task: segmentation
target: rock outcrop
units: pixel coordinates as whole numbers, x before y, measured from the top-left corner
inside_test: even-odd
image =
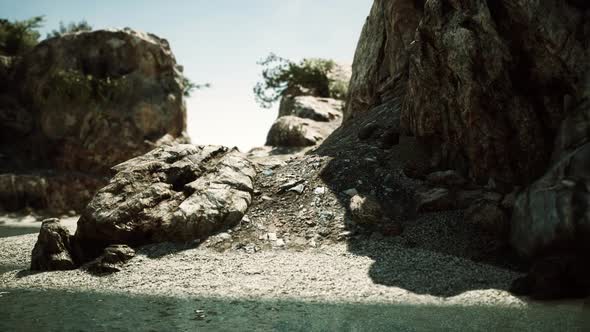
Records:
[[[77,268],[72,255],[72,237],[68,229],[61,225],[59,219],[48,219],[43,222],[37,241],[32,253],[31,266],[31,270],[38,271],[71,270]]]
[[[341,125],[344,101],[336,99],[328,98],[311,90],[303,88],[298,88],[293,91],[286,91],[281,98],[278,117],[268,133],[266,144],[268,146],[282,148],[303,148],[317,145],[323,141],[335,130]],[[346,87],[350,78],[350,66],[338,64],[328,73],[328,80],[334,85],[342,85],[326,87],[330,91],[346,91]],[[334,97],[340,99],[339,95]]]
[[[588,100],[590,95],[590,13],[587,6],[578,1],[527,1],[376,0],[363,30],[355,56],[343,127],[355,127],[355,119],[366,113],[381,112],[384,122],[399,123],[399,136],[412,136],[429,150],[429,161],[404,166],[405,175],[429,181],[434,188],[426,189],[418,204],[425,211],[468,207],[465,221],[504,238],[510,233],[512,246],[524,257],[535,259],[557,254],[590,257],[590,233],[588,211],[590,205],[589,160]],[[378,122],[358,131],[359,139],[370,140]],[[535,282],[535,292],[542,292],[544,282]],[[453,179],[438,171],[456,170]],[[394,105],[389,113],[382,112],[384,105]],[[458,204],[457,197],[464,197],[467,204]],[[561,280],[557,274],[552,280]]]
[[[214,233],[235,225],[240,221],[251,203],[253,189],[252,180],[256,173],[252,164],[238,152],[221,146],[209,146],[176,145],[156,149],[144,155],[125,162],[113,168],[117,173],[106,187],[100,190],[88,205],[80,218],[75,236],[85,251],[84,255],[93,259],[98,256],[96,251],[113,244],[126,244],[134,246],[165,241],[187,241],[205,238]]]
[[[338,100],[327,98],[322,98],[311,96],[295,96],[287,95],[282,98],[279,110],[279,116],[269,131],[267,138],[266,145],[276,147],[307,147],[317,145],[332,133],[341,123],[343,102]]]
[[[34,193],[27,189],[26,196],[47,197],[41,205],[35,203],[34,207],[58,212],[81,209],[98,188],[106,183],[104,177],[110,176],[111,167],[130,158],[143,154],[161,145],[185,142],[186,111],[183,98],[184,86],[183,76],[167,41],[151,34],[125,29],[74,33],[45,40],[16,62],[11,59],[0,59],[0,76],[10,76],[11,86],[0,89],[0,172],[9,175],[17,174],[17,187],[35,177],[37,182],[46,181],[48,185],[38,186],[39,192]],[[30,202],[18,200],[24,196],[21,189],[12,190],[13,186],[0,189],[0,195],[16,207],[25,207]],[[75,178],[73,188],[50,184],[61,178]],[[47,190],[65,199],[54,200],[47,195]],[[73,190],[82,190],[76,199],[71,198]],[[11,190],[15,195],[9,197]]]
[[[516,3],[509,1],[476,1],[462,2],[439,0],[426,2],[405,0],[391,1],[376,0],[363,31],[354,61],[345,121],[382,103],[392,97],[403,96],[401,123],[403,131],[439,147],[439,166],[459,169],[472,179],[485,184],[490,178],[497,182],[512,184],[527,184],[542,174],[548,166],[552,144],[560,123],[582,97],[585,78],[589,69],[588,33],[589,27],[588,12],[566,1],[555,1]]]
[[[156,36],[127,29],[123,30],[105,30],[72,34],[46,40],[40,44],[21,61],[18,71],[18,82],[23,100],[27,102],[35,123],[35,142],[45,145],[40,153],[54,168],[106,174],[113,165],[151,150],[159,139],[169,134],[175,137],[184,137],[186,111],[184,105],[182,75],[167,41]]]

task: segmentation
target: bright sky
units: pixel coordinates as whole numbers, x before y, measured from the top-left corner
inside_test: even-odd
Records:
[[[42,35],[58,26],[60,21],[69,22],[85,19],[96,29],[112,27],[128,27],[153,33],[168,40],[179,64],[184,66],[186,75],[196,83],[212,83],[212,88],[195,92],[193,97],[187,100],[188,116],[188,131],[194,144],[219,144],[239,147],[242,151],[264,144],[266,134],[277,114],[277,109],[261,109],[255,102],[252,89],[259,78],[261,68],[255,63],[273,51],[280,56],[295,60],[307,57],[331,58],[341,62],[352,63],[355,48],[365,19],[369,12],[372,0],[121,0],[0,0],[0,17],[19,20],[39,15],[46,15],[46,22]]]

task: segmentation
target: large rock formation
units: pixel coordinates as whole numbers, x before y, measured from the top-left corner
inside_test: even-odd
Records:
[[[75,33],[45,40],[15,64],[11,59],[0,59],[0,77],[8,76],[12,82],[9,87],[0,87],[0,172],[6,173],[14,179],[15,186],[0,189],[0,195],[10,201],[13,208],[23,208],[29,201],[18,201],[28,189],[18,189],[34,178],[39,182],[56,183],[55,179],[68,178],[79,184],[89,183],[87,188],[73,187],[91,193],[78,195],[79,199],[62,199],[54,205],[51,198],[44,200],[46,204],[33,207],[61,211],[84,207],[99,186],[105,185],[111,167],[130,158],[143,154],[161,145],[188,141],[185,135],[186,113],[183,97],[184,87],[183,76],[166,40],[150,34],[125,29]],[[71,196],[71,190],[59,185],[48,185],[59,197]],[[38,186],[41,191],[24,195],[46,196],[46,186]]]
[[[479,0],[463,2],[443,0],[425,1],[404,0],[392,1],[376,0],[363,32],[353,66],[346,120],[379,104],[391,96],[404,95],[401,123],[403,130],[439,147],[439,163],[461,169],[473,179],[486,184],[490,178],[497,182],[526,184],[542,174],[548,165],[553,140],[561,121],[581,97],[585,75],[588,71],[588,32],[589,28],[588,12],[567,1],[524,2]]]
[[[60,169],[105,173],[115,164],[149,151],[159,139],[169,134],[175,137],[182,137],[185,129],[185,107],[183,103],[183,90],[182,75],[167,41],[156,36],[126,29],[122,30],[106,30],[65,35],[44,41],[22,60],[18,72],[19,84],[22,96],[33,116],[36,130],[35,142],[44,143],[39,155],[50,161],[51,166]]]
[[[430,161],[422,167],[425,172],[454,169],[468,180],[467,186],[500,192],[500,199],[492,201],[477,199],[467,214],[470,223],[482,224],[500,234],[506,234],[507,220],[511,218],[511,242],[518,252],[529,258],[558,254],[589,257],[590,231],[588,217],[590,202],[588,177],[589,159],[588,101],[590,94],[590,12],[584,1],[535,1],[375,0],[357,47],[343,127],[355,127],[354,122],[363,113],[380,111],[382,105],[396,105],[385,117],[399,119],[400,134],[414,136],[430,150]]]
[[[164,241],[186,241],[205,238],[213,233],[235,225],[240,221],[251,203],[253,187],[252,182],[255,172],[253,165],[237,151],[218,146],[175,145],[156,149],[142,156],[132,159],[113,168],[117,173],[106,187],[100,190],[86,208],[79,221],[76,237],[84,252],[84,256],[96,257],[96,251],[112,244],[128,244],[133,246]]]

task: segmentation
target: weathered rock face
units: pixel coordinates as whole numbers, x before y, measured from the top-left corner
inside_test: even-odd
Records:
[[[113,165],[151,150],[159,139],[168,134],[176,138],[183,138],[185,127],[185,108],[183,100],[182,76],[167,41],[152,35],[126,29],[70,34],[44,41],[22,60],[17,70],[17,80],[22,100],[28,103],[25,107],[31,112],[34,131],[31,144],[38,145],[35,154],[37,159],[49,161],[49,167],[63,170],[70,170],[106,174]]]
[[[277,147],[307,147],[316,145],[322,141],[331,134],[334,130],[340,126],[342,119],[342,112],[343,102],[338,100],[327,98],[322,98],[311,96],[297,96],[287,95],[282,98],[279,110],[278,118],[269,131],[267,138],[266,145]]]
[[[482,200],[466,191],[454,193],[445,187],[424,192],[418,203],[425,210],[465,206],[454,201],[465,193],[470,206],[465,219],[491,232],[504,235],[509,227],[512,244],[525,257],[537,257],[557,254],[589,258],[590,222],[589,212],[590,200],[590,126],[589,122],[590,74],[590,11],[584,1],[433,0],[425,1],[399,0],[375,0],[357,48],[344,120],[346,125],[363,112],[375,112],[380,106],[391,102],[400,104],[400,134],[415,136],[419,142],[432,148],[429,162],[403,169],[422,178],[433,171],[451,169],[464,177],[468,186],[476,188],[486,184],[486,189],[501,193],[500,198]],[[535,293],[563,278],[568,279],[566,268],[555,273],[547,283],[535,277]],[[441,185],[442,174],[433,173],[428,180],[435,185]],[[567,295],[565,291],[557,289],[551,296]],[[392,119],[399,116],[393,112],[383,116]]]
[[[43,222],[38,238],[32,253],[31,270],[38,271],[70,270],[77,268],[71,253],[71,236],[68,230],[64,227],[60,225],[59,219],[48,219]]]
[[[31,114],[25,109],[12,97],[6,94],[0,96],[0,128],[1,132],[0,137],[5,141],[12,140],[16,137],[23,137],[30,133],[33,127],[33,120]]]
[[[254,166],[237,151],[218,146],[175,145],[156,149],[142,156],[130,160],[114,167],[117,174],[111,179],[110,184],[99,191],[87,207],[79,220],[76,235],[78,242],[83,246],[84,256],[91,259],[97,257],[102,249],[111,244],[127,244],[132,246],[165,241],[185,241],[204,238],[216,232],[237,224],[242,218],[251,203],[252,180],[255,175]]]
[[[562,119],[571,109],[571,102],[581,98],[581,82],[589,68],[587,59],[590,55],[588,48],[589,33],[588,14],[563,1],[525,2],[501,1],[472,1],[460,4],[448,1],[429,1],[424,7],[424,15],[416,33],[416,39],[410,50],[411,57],[406,105],[402,117],[402,124],[409,132],[441,144],[442,162],[468,170],[472,178],[486,183],[489,178],[508,183],[526,183],[541,175],[548,165],[551,143]]]
[[[347,105],[344,114],[345,122],[351,120],[356,114],[368,111],[374,107],[384,103],[400,95],[399,82],[407,77],[408,55],[410,45],[414,38],[414,34],[422,15],[421,1],[409,0],[375,0],[362,32],[354,58],[352,76],[350,81]]]
[[[317,144],[329,134],[315,121],[294,116],[284,116],[277,119],[269,131],[267,138],[266,145],[281,147],[302,147],[313,146]]]
[[[590,257],[590,102],[586,102],[579,107],[577,112],[563,122],[561,131],[558,137],[554,157],[555,163],[547,173],[518,196],[514,209],[512,231],[512,245],[523,255],[529,257],[538,256],[550,251],[570,251],[584,253]]]
[[[314,121],[325,122],[333,121],[342,116],[342,112],[343,102],[335,99],[325,98],[320,98],[309,96],[299,96],[295,97],[289,95],[282,98],[279,109],[279,117],[288,116],[294,116],[314,120]]]
[[[401,123],[404,131],[440,147],[440,165],[462,170],[473,179],[485,183],[490,179],[511,184],[527,183],[541,175],[548,165],[553,139],[561,121],[581,97],[588,71],[590,23],[588,11],[573,3],[564,1],[523,2],[505,1],[413,1],[409,0],[387,1],[376,0],[361,37],[354,62],[345,123],[357,113],[366,111],[392,96],[404,96]]]

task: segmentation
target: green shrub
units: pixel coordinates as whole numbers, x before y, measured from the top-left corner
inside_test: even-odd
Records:
[[[11,56],[17,56],[25,54],[38,44],[38,41],[40,37],[38,30],[42,25],[44,18],[43,16],[38,16],[22,21],[9,21],[5,19],[0,19],[0,55]]]
[[[267,58],[257,63],[264,67],[262,73],[263,80],[257,83],[253,90],[257,101],[263,108],[270,108],[272,104],[285,95],[290,94],[301,95],[303,94],[329,98],[344,99],[347,92],[348,82],[344,82],[333,79],[330,74],[337,65],[333,60],[321,59],[317,58],[305,59],[298,63],[279,57],[271,53]]]
[[[62,36],[66,34],[79,32],[84,31],[92,31],[92,27],[87,21],[83,20],[79,22],[71,22],[67,25],[60,21],[58,29],[54,30],[50,33],[48,33],[46,38],[51,38],[58,37]]]
[[[118,100],[119,98],[124,97],[131,87],[129,80],[124,76],[117,78],[105,77],[107,78],[99,78],[91,75],[87,75],[75,70],[59,70],[51,74],[49,81],[49,86],[53,89],[59,99],[82,100],[87,100],[94,98],[100,101],[106,102]]]

